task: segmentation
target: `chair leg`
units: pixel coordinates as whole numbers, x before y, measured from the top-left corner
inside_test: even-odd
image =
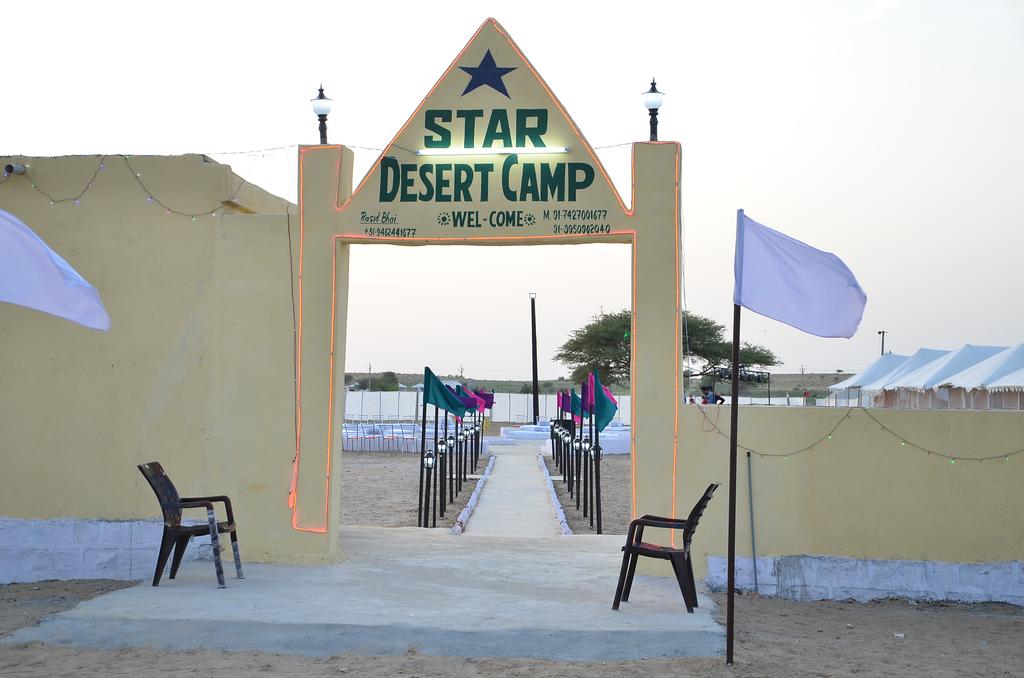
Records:
[[[692,597],[691,602],[694,608],[698,608],[698,602],[696,592],[695,582],[693,572],[692,561],[688,554],[685,560],[687,576]]]
[[[628,602],[635,573],[637,562],[639,555],[635,553],[632,555],[624,588],[622,598],[623,600]]]
[[[169,579],[175,579],[178,570],[184,554],[191,537],[188,535],[177,536],[175,540],[175,547],[170,570]]]
[[[219,588],[226,588],[221,559],[221,546],[217,526],[216,517],[212,509],[207,509],[210,528],[210,534],[216,574]]]
[[[174,543],[174,538],[169,530],[165,527],[163,533],[153,580],[152,586],[158,586],[172,548]]]
[[[231,538],[233,554],[236,571],[236,575],[238,579],[244,579],[237,537],[237,533],[233,531],[231,534]]]
[[[686,574],[685,564],[682,560],[682,554],[673,554],[669,559],[674,572],[683,597],[686,608],[688,613],[693,613],[694,610],[691,601],[691,596],[689,588],[689,581]]]
[[[621,600],[631,554],[628,550],[624,550],[623,557],[613,603],[612,608],[614,610],[618,610]]]

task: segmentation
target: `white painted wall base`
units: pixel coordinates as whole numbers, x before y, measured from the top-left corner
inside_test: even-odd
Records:
[[[801,555],[757,558],[759,594],[796,600],[846,600],[851,598],[859,602],[894,597],[915,599],[972,602],[996,601],[1024,606],[1024,563],[1017,561],[973,564],[930,561],[876,560],[821,556]],[[713,590],[725,591],[727,582],[727,558],[713,556],[708,558],[708,574],[704,582]],[[753,590],[753,571],[751,558],[736,558],[736,586],[744,590]]]
[[[143,580],[151,578],[154,572],[162,533],[162,521],[112,521],[67,519],[45,520],[29,520],[0,517],[0,584],[58,579],[97,579]],[[196,560],[201,550],[210,551],[209,538],[192,539],[185,556],[185,561]]]

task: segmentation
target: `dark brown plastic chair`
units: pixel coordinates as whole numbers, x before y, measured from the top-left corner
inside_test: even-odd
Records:
[[[629,526],[626,542],[623,548],[623,559],[612,609],[619,610],[620,601],[628,601],[638,558],[640,556],[669,560],[680,588],[688,614],[692,612],[698,605],[690,551],[691,542],[698,523],[712,496],[719,485],[713,482],[706,490],[685,520],[649,515],[645,515],[632,521]],[[683,544],[681,548],[677,548],[642,542],[644,527],[683,530]]]
[[[237,578],[242,579],[243,575],[237,539],[237,532],[230,500],[227,496],[181,497],[158,461],[138,465],[139,469],[151,486],[160,504],[164,518],[164,529],[152,585],[158,586],[172,548],[174,552],[169,578],[174,580],[190,538],[210,534],[218,585],[221,589],[226,587],[224,579],[220,548],[220,533],[230,533]],[[182,510],[188,508],[205,508],[207,512],[208,524],[185,526],[181,524]],[[213,502],[224,503],[228,522],[217,522]]]

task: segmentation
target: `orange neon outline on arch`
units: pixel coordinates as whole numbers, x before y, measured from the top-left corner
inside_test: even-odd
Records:
[[[296,371],[296,446],[287,503],[292,512],[292,528],[301,531],[326,533],[329,525],[331,456],[333,444],[333,393],[337,276],[337,243],[342,242],[373,242],[381,244],[400,244],[412,241],[471,244],[482,241],[528,241],[540,239],[566,241],[585,238],[590,241],[628,235],[632,249],[631,298],[633,309],[631,324],[631,426],[635,431],[636,357],[636,321],[637,297],[636,272],[638,238],[635,230],[623,229],[597,235],[573,234],[523,236],[433,237],[391,239],[359,234],[337,234],[331,237],[332,257],[332,292],[329,355],[329,373],[328,430],[325,469],[325,503],[322,526],[300,526],[298,516],[297,487],[301,457],[302,391],[303,282],[305,201],[304,194],[304,156],[307,152],[324,149],[341,149],[339,145],[302,146],[299,151],[299,190],[300,236],[299,248]],[[335,212],[343,212],[362,189],[389,150],[422,109],[426,101],[454,68],[485,26],[490,22],[519,56],[550,97],[600,172],[626,217],[634,217],[636,192],[636,143],[633,148],[633,161],[631,171],[632,206],[628,209],[597,155],[551,89],[507,33],[493,18],[488,18],[478,29],[424,98],[344,203],[335,202]],[[676,253],[676,311],[674,385],[674,428],[671,509],[674,516],[676,507],[676,475],[678,450],[679,364],[680,263],[679,254],[679,145],[675,142],[653,142],[676,144],[675,231]],[[631,435],[631,487],[632,515],[636,517],[636,437]],[[335,192],[340,179],[341,153],[337,153],[334,182]],[[674,531],[671,538],[674,546],[675,538]]]
[[[332,256],[332,298],[329,352],[329,374],[328,431],[325,470],[325,506],[322,526],[304,527],[298,523],[297,486],[301,453],[301,420],[302,280],[304,249],[304,169],[302,157],[308,151],[340,148],[329,146],[316,146],[300,148],[300,214],[298,344],[296,355],[297,421],[296,446],[288,504],[292,511],[292,525],[295,530],[323,533],[327,531],[330,506],[330,474],[332,466],[331,454],[333,434],[333,386],[335,354],[337,268],[337,244],[341,242],[391,244],[414,242],[449,244],[472,244],[482,241],[519,241],[552,240],[562,241],[603,239],[618,240],[617,236],[629,236],[632,250],[631,295],[633,310],[631,325],[631,426],[635,431],[636,358],[637,258],[638,236],[634,229],[618,229],[606,234],[551,234],[527,236],[439,237],[383,238],[361,234],[336,234],[331,238]],[[675,348],[676,364],[674,368],[674,428],[671,508],[674,516],[677,496],[676,477],[678,453],[678,406],[679,349],[678,344]],[[632,514],[636,517],[636,449],[635,436],[631,436],[631,484]],[[675,331],[676,344],[680,342],[678,317],[679,309],[680,282],[678,250],[679,233],[676,227],[675,240],[677,249],[676,272],[677,321]],[[676,199],[674,210],[677,226],[679,203],[679,153],[677,149],[676,160]],[[336,166],[336,180],[340,172],[340,152]],[[633,188],[635,194],[635,156],[633,166]],[[674,546],[674,531],[671,538]]]

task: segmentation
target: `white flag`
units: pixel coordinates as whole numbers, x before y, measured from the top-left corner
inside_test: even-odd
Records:
[[[93,329],[107,331],[110,326],[110,318],[96,290],[33,231],[15,216],[0,209],[0,301],[20,305],[64,318]]]
[[[850,269],[834,254],[816,249],[748,218],[741,209],[738,214],[736,239],[734,303],[814,335],[825,337],[852,337],[860,323],[866,302],[866,296]]]

